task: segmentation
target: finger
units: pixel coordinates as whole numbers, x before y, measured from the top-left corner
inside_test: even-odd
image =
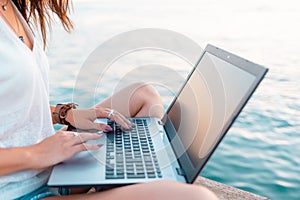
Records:
[[[128,119],[121,114],[117,112],[115,114],[115,117],[120,119],[120,121],[121,119],[123,123],[128,125],[129,127],[131,123],[130,124],[129,120],[126,120]]]
[[[135,125],[131,122],[124,116],[118,112],[114,110],[111,109],[107,109],[108,115],[107,113],[107,118],[118,123],[122,128],[126,129],[130,129]]]
[[[135,125],[135,124],[128,120],[128,119],[121,115],[120,117],[122,120],[124,124],[126,124],[129,129],[133,128]]]
[[[112,127],[106,124],[96,123],[91,123],[92,130],[93,129],[99,130],[105,132],[109,132],[113,130]]]
[[[64,125],[61,129],[58,130],[60,131],[67,131],[68,126]]]
[[[114,111],[112,118],[113,121],[115,118],[119,118],[123,120],[126,124],[130,125],[130,121],[128,120],[127,119],[127,118],[120,113],[116,111]]]
[[[75,145],[83,143],[90,140],[99,140],[102,136],[103,138],[103,134],[89,133],[85,133],[81,132],[83,133],[78,133],[78,136],[73,136],[73,137],[70,142],[71,145]]]
[[[116,112],[117,116],[121,117],[119,118],[122,119],[123,122],[127,124],[131,129],[135,124],[133,123],[129,120],[123,115],[118,112],[117,113]]]
[[[88,130],[96,130],[105,132],[109,132],[113,130],[111,127],[112,126],[106,125],[108,124],[95,123],[91,121],[85,121],[85,126],[81,128],[83,129]]]
[[[128,130],[132,128],[131,126],[127,124],[125,120],[119,115],[116,115],[115,118],[115,122],[119,124],[123,129]]]
[[[125,117],[126,116],[121,115],[121,117],[126,124],[131,128],[135,126],[135,124],[130,121],[130,120]]]
[[[95,150],[101,149],[100,148],[104,145],[102,144],[87,144],[83,143],[85,144],[79,144],[74,146],[73,151],[74,149],[74,154],[77,153],[84,151]]]

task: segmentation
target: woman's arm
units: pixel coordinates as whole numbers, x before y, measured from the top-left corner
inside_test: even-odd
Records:
[[[94,123],[97,117],[98,118],[108,118],[112,110],[108,108],[104,108],[100,106],[95,107],[87,109],[70,109],[66,112],[66,116],[65,121],[77,128],[89,130],[87,129],[93,129],[100,130],[106,132],[111,131],[111,127],[105,124]],[[114,111],[110,119],[114,121],[120,125],[123,129],[130,129],[135,125],[128,120],[128,119],[118,112]],[[50,107],[52,118],[53,125],[54,124],[60,123],[57,119],[57,114],[59,109],[55,108],[57,107],[52,105]]]
[[[55,106],[54,105],[50,105],[50,109],[52,118],[52,123],[55,124],[59,123],[58,120],[57,122],[55,116],[54,118]]]
[[[0,148],[0,176],[8,174],[17,171],[29,169],[33,162],[32,160],[32,156],[29,147],[20,147],[16,148]]]
[[[103,145],[99,144],[86,144],[85,142],[89,140],[96,140],[100,139],[102,135],[90,133],[79,133],[75,135],[72,132],[60,130],[55,134],[34,145],[25,147],[7,148],[0,148],[0,176],[12,173],[17,171],[29,169],[34,169],[34,170],[46,168],[52,166],[65,160],[82,151],[93,150],[99,149]]]

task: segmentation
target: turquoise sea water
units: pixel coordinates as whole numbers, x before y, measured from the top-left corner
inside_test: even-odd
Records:
[[[220,1],[196,0],[177,1],[173,0],[154,0],[150,1],[140,0],[123,1],[119,0],[101,0],[97,1],[83,0],[74,2],[74,11],[72,18],[75,24],[75,31],[70,35],[65,33],[59,25],[55,25],[47,52],[51,66],[50,79],[51,103],[71,101],[74,85],[79,71],[87,56],[101,43],[120,33],[140,28],[159,28],[172,30],[188,36],[204,48],[206,44],[210,43],[228,50],[257,63],[267,66],[270,70],[266,77],[204,169],[201,175],[217,181],[274,199],[300,199],[300,105],[300,36],[300,3],[296,0],[278,1],[280,0],[268,1],[253,0],[248,2],[235,0]],[[115,81],[114,76],[110,75],[107,82],[95,97],[100,100],[110,94],[109,84]],[[170,98],[166,93],[162,93],[167,103]],[[87,102],[81,107],[90,106]]]

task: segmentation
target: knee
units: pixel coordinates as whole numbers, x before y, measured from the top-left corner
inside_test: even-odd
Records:
[[[139,95],[140,96],[144,98],[161,98],[158,92],[155,88],[155,87],[147,83],[141,82],[137,83],[135,83],[135,88],[137,88],[136,91]]]
[[[206,188],[202,186],[193,185],[189,185],[190,188],[188,190],[190,191],[186,193],[189,194],[190,194],[190,198],[187,198],[192,200],[193,199],[197,200],[201,199],[206,200],[218,200],[218,198],[213,192]]]
[[[176,181],[162,180],[164,181],[159,181],[155,184],[159,187],[161,192],[159,195],[159,191],[157,194],[161,197],[164,196],[165,198],[164,199],[180,200],[184,199],[193,200],[197,200],[201,199],[206,200],[216,200],[218,199],[216,195],[211,191],[201,186],[194,185],[182,183]],[[159,199],[161,198],[156,198]]]
[[[197,200],[201,199],[202,200],[216,200],[218,199],[216,195],[211,191],[208,189],[204,187],[190,184],[182,184],[181,188],[182,191],[178,193],[179,198],[177,199],[182,199]]]

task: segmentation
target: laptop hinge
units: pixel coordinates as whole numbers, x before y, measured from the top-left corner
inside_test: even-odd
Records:
[[[186,176],[186,175],[182,168],[176,168],[176,172],[177,170],[178,175],[182,176]]]

